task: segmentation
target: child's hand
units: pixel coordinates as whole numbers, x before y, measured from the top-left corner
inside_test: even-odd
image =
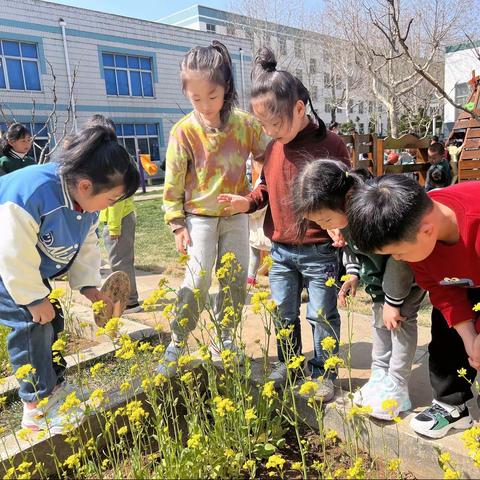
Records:
[[[250,208],[250,203],[248,199],[239,195],[229,194],[221,194],[217,196],[217,201],[221,204],[225,204],[224,211],[230,214],[243,213],[247,212]]]
[[[82,295],[83,295],[89,300],[93,303],[97,302],[98,301],[103,301],[106,305],[107,308],[113,310],[113,303],[111,299],[106,295],[95,287],[90,287],[92,288],[86,288],[82,290]]]
[[[359,277],[355,275],[350,275],[349,279],[345,281],[339,291],[338,296],[338,302],[341,307],[345,307],[347,302],[346,301],[346,297],[349,295],[355,297],[359,281]]]
[[[341,229],[333,229],[331,230],[327,230],[328,235],[330,236],[332,240],[332,244],[334,247],[341,248],[345,246],[346,242],[344,237],[340,230]]]
[[[33,318],[33,322],[38,323],[43,325],[48,323],[52,321],[55,317],[55,310],[52,304],[48,298],[45,298],[41,303],[31,306],[26,307],[30,312]]]
[[[175,237],[175,242],[177,251],[182,254],[187,255],[187,247],[192,245],[191,239],[189,235],[188,231],[186,227],[181,227],[174,231]]]
[[[389,330],[394,330],[400,326],[400,322],[406,319],[406,317],[401,316],[400,312],[400,308],[394,307],[384,302],[383,311],[383,319],[385,327]]]

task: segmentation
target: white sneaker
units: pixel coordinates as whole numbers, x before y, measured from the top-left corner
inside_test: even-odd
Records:
[[[370,379],[359,389],[354,393],[353,399],[353,403],[359,406],[366,406],[365,399],[369,399],[378,392],[378,384],[383,381],[387,374],[385,370],[381,368],[372,369]]]
[[[401,412],[411,410],[411,404],[408,389],[408,385],[400,384],[395,381],[391,376],[385,375],[382,379],[374,384],[374,386],[366,384],[358,393],[357,399],[354,398],[354,402],[364,406],[368,406],[372,409],[370,416],[383,420],[392,420],[398,416]],[[355,400],[360,400],[360,403],[355,402]]]
[[[411,428],[417,433],[427,437],[436,439],[443,438],[451,428],[461,430],[469,428],[473,426],[473,420],[469,413],[467,406],[465,404],[457,406],[445,404],[445,403],[433,400],[432,405],[416,415],[410,422]]]
[[[184,352],[184,348],[176,345],[172,340],[167,347],[165,351],[164,355],[162,359],[157,367],[157,372],[163,375],[168,378],[171,378],[176,375],[178,367],[178,360]]]

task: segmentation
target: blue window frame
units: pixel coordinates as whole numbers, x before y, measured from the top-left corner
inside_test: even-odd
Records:
[[[128,123],[116,123],[116,131],[119,141],[127,150],[131,155],[136,156],[136,153],[139,149],[141,153],[149,153],[153,162],[160,162],[159,130],[158,124],[154,123]]]
[[[41,91],[39,68],[38,49],[36,44],[24,42],[8,40],[0,40],[0,89],[20,90],[29,91]]]
[[[151,58],[123,54],[107,53],[102,53],[102,57],[107,95],[145,97],[153,97],[152,62]]]

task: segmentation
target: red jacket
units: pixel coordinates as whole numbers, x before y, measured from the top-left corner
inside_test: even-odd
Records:
[[[265,235],[273,241],[286,244],[299,244],[295,229],[296,220],[293,213],[291,192],[293,182],[304,163],[319,159],[326,158],[340,160],[350,166],[349,154],[345,145],[338,135],[329,131],[323,139],[319,139],[316,125],[311,121],[289,144],[283,144],[277,141],[272,141],[268,146],[265,153],[265,160],[261,176],[261,182],[248,196],[251,205],[248,213],[252,213],[268,204],[264,225]],[[310,222],[302,244],[309,244],[323,242],[331,239],[327,233],[313,222]]]
[[[480,287],[480,182],[469,181],[438,190],[434,190],[428,193],[432,199],[452,209],[456,214],[460,237],[458,242],[452,245],[441,242],[437,242],[433,252],[423,261],[410,264],[415,273],[416,282],[424,289],[428,291],[432,305],[441,311],[450,327],[464,321],[476,318],[476,313],[472,311],[472,304],[468,297],[468,288]],[[467,287],[459,284],[468,283]]]

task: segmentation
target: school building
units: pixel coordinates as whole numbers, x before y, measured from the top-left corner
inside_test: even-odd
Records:
[[[311,31],[288,26],[200,5],[192,6],[163,18],[158,21],[173,25],[216,34],[224,34],[246,39],[251,43],[251,52],[256,52],[261,46],[269,46],[274,50],[280,67],[287,69],[300,78],[309,91],[314,105],[321,118],[328,124],[331,118],[332,103],[337,106],[336,119],[337,123],[353,122],[358,133],[368,133],[370,121],[378,133],[386,134],[387,114],[382,105],[372,96],[368,96],[365,89],[347,85],[349,79],[337,72],[343,70],[333,67],[338,58],[332,58],[332,45],[338,45],[342,40]],[[347,70],[351,70],[350,64]]]
[[[470,94],[470,89],[467,82],[472,78],[472,72],[475,71],[478,76],[480,73],[480,56],[479,52],[480,46],[480,41],[476,41],[473,46],[471,43],[464,43],[447,47],[445,57],[445,90],[457,103],[462,105],[466,103]],[[445,101],[444,112],[444,133],[447,136],[453,126],[459,112],[449,103]]]
[[[99,113],[112,117],[117,126],[117,134],[130,153],[140,152],[150,154],[153,160],[162,163],[171,126],[192,108],[183,94],[179,78],[179,64],[185,53],[195,45],[208,45],[214,38],[227,45],[232,57],[235,77],[241,106],[248,107],[251,55],[250,42],[246,39],[200,31],[154,22],[136,19],[37,0],[1,0],[0,19],[0,129],[4,130],[7,123],[15,120],[27,124],[37,136],[34,154],[38,158],[40,148],[47,143],[54,144],[63,134],[81,126],[92,114]]]

